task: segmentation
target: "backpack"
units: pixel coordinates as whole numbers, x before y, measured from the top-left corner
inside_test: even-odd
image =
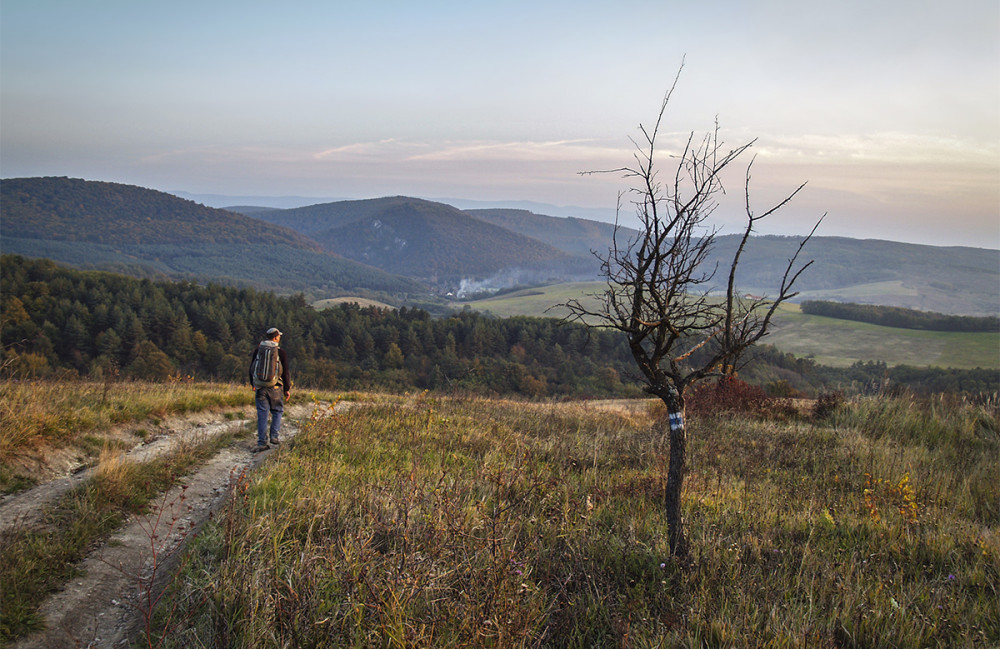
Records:
[[[281,374],[281,366],[278,353],[278,343],[272,340],[263,340],[259,345],[251,367],[251,373],[253,377],[253,386],[259,388],[268,388],[275,387],[279,381]]]

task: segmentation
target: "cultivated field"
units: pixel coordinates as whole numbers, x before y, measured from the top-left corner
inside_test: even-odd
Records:
[[[954,333],[923,331],[885,327],[800,313],[799,305],[786,303],[781,306],[772,331],[763,341],[799,357],[811,357],[821,364],[836,367],[846,367],[857,361],[883,361],[890,366],[905,364],[920,367],[931,366],[960,369],[985,368],[1000,368],[1000,333]],[[533,288],[470,302],[471,308],[503,317],[522,315],[545,317],[563,317],[567,311],[554,305],[602,291],[604,284],[599,282],[564,284]]]

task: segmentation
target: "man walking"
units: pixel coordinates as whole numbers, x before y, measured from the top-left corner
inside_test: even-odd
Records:
[[[250,380],[255,393],[257,416],[257,444],[255,452],[267,450],[270,446],[279,444],[279,435],[282,419],[284,402],[289,399],[291,383],[289,375],[289,367],[284,350],[279,347],[282,332],[273,327],[267,330],[265,337],[253,353],[250,368]],[[268,420],[270,413],[270,427]]]

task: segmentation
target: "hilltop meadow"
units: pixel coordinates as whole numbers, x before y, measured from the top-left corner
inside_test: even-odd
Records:
[[[855,403],[836,408],[819,421],[746,415],[696,418],[691,431],[692,463],[683,505],[694,555],[689,564],[676,564],[668,555],[662,504],[666,456],[657,407],[531,404],[499,400],[421,398],[407,403],[391,402],[360,406],[344,416],[317,417],[286,455],[240,485],[225,517],[205,531],[172,595],[178,603],[211,602],[169,633],[167,645],[265,647],[296,646],[971,647],[1000,643],[997,433],[996,418],[958,407],[928,418],[922,405],[904,401]]]
[[[660,405],[646,399],[555,403],[445,394],[325,393],[296,437],[252,472],[239,476],[222,511],[191,533],[179,568],[152,614],[149,630],[134,646],[177,647],[529,647],[980,647],[1000,644],[1000,464],[1000,425],[996,403],[978,405],[954,398],[881,397],[794,402],[706,387],[689,400],[689,470],[682,504],[693,555],[683,563],[669,558],[662,504],[667,452]],[[3,534],[3,636],[8,642],[40,624],[29,613],[39,600],[71,575],[74,559],[108,535],[122,517],[141,512],[228,438],[211,448],[182,449],[177,457],[129,467],[105,452],[93,479],[52,506],[48,526]],[[177,407],[209,407],[228,391],[183,383],[157,413]],[[106,399],[111,410],[126,410],[130,392],[113,390]],[[66,526],[82,510],[102,526]],[[49,443],[70,444],[74,433],[46,433]]]

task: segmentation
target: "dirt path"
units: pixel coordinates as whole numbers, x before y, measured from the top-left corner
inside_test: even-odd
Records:
[[[141,462],[172,451],[182,442],[198,442],[243,425],[239,420],[228,421],[224,415],[237,413],[244,421],[254,413],[250,407],[236,411],[216,412],[204,412],[172,417],[161,424],[153,435],[124,454],[129,460]],[[25,491],[0,497],[0,533],[17,526],[31,525],[43,516],[46,505],[56,500],[59,496],[85,481],[93,475],[95,468],[77,464],[65,467],[65,475]]]
[[[143,628],[143,614],[149,608],[144,599],[151,582],[162,583],[176,564],[179,549],[211,514],[224,504],[234,480],[267,458],[280,459],[282,445],[264,453],[252,453],[254,441],[248,432],[246,442],[225,448],[184,479],[180,485],[164,495],[152,513],[134,518],[80,564],[80,575],[48,599],[41,608],[47,628],[14,644],[17,649],[46,649],[62,647],[125,647]],[[83,473],[41,485],[0,503],[0,525],[30,524],[42,507],[88,476]],[[184,441],[192,441],[223,433],[244,425],[216,415],[216,421],[203,421],[204,417],[191,417],[186,425],[175,425],[172,432],[130,452],[127,457],[143,460],[168,451]],[[297,423],[312,414],[313,405],[286,406],[286,421],[282,429],[283,442],[291,440],[298,431]]]

